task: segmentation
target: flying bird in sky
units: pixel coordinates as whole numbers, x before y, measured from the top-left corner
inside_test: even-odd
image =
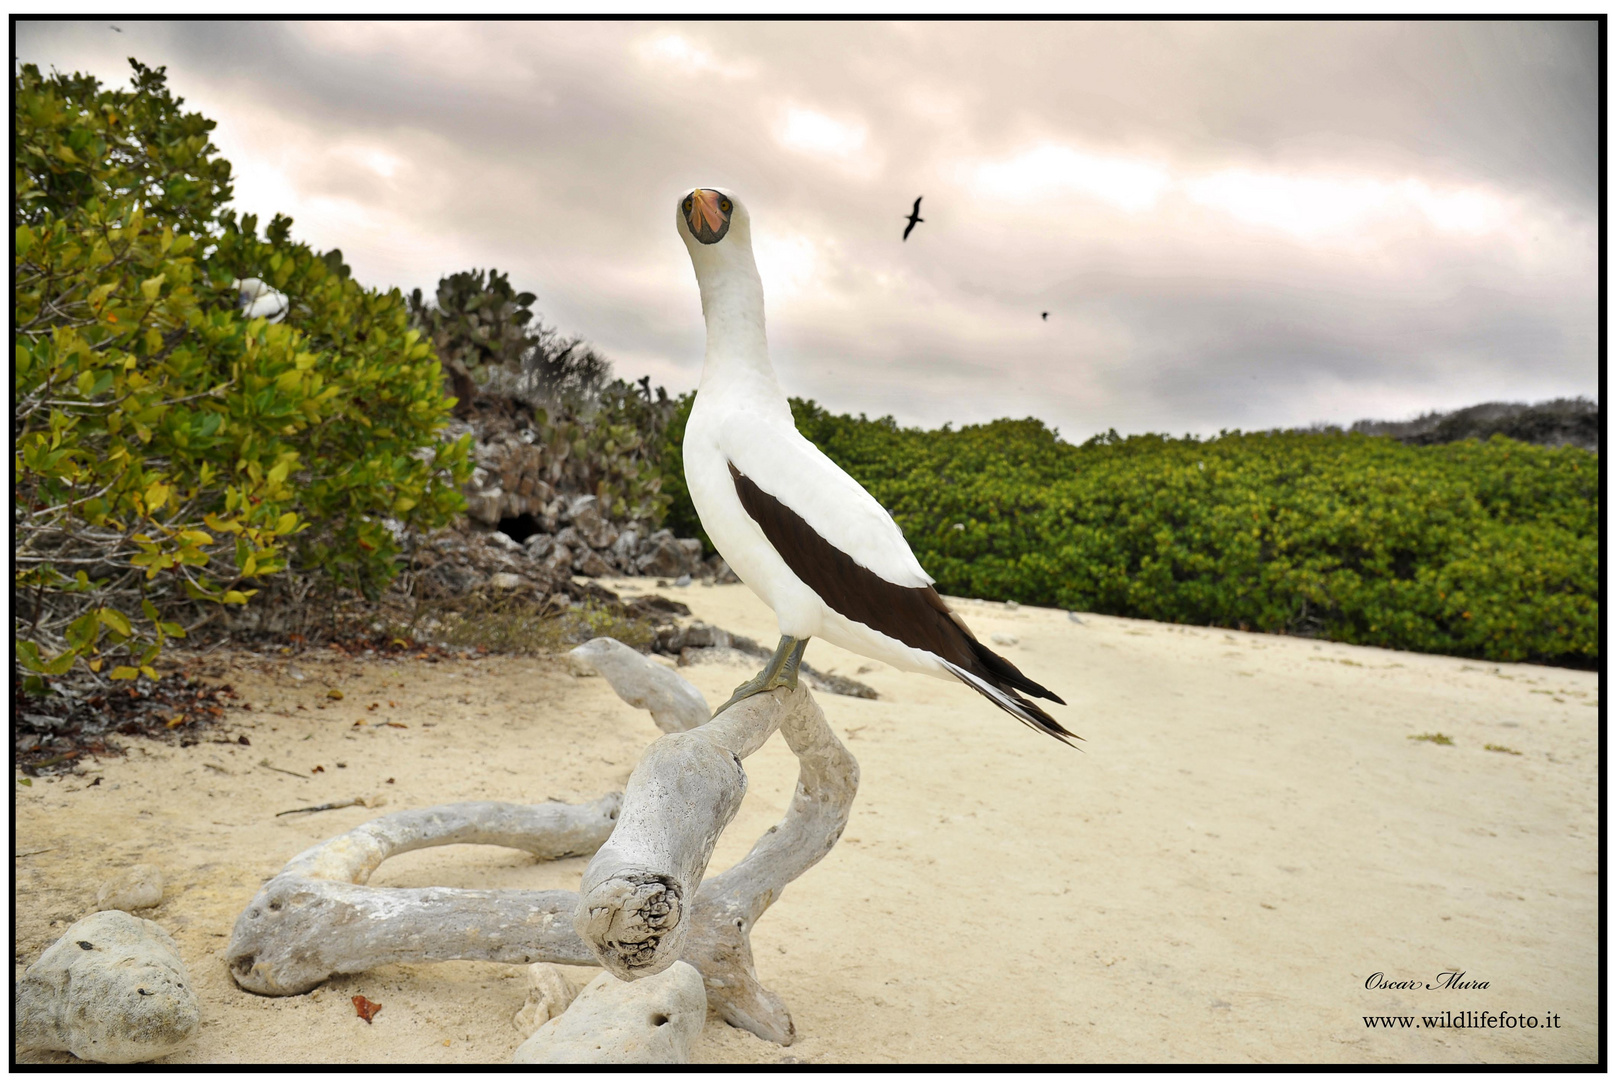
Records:
[[[903,235],[904,243],[913,229],[918,224],[924,221],[919,215],[919,209],[922,199],[922,195],[915,199],[911,213],[907,219],[908,223]]]
[[[109,28],[116,32],[123,32],[119,27],[110,24]]]
[[[1049,316],[1049,312],[1045,311],[1041,313],[1042,320],[1046,322]]]
[[[878,501],[798,431],[768,358],[762,286],[752,252],[749,215],[730,191],[699,187],[678,203],[677,226],[694,264],[707,331],[706,359],[683,441],[684,472],[695,508],[708,535],[733,572],[775,612],[782,638],[763,672],[741,685],[723,707],[777,687],[795,687],[803,651],[812,636],[905,670],[960,680],[1032,728],[1062,740],[1077,738],[1023,694],[1064,702],[981,643],[938,595],[898,527]]]

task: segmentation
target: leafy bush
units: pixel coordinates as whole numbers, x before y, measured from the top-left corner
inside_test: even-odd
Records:
[[[1574,448],[1546,449],[1502,438],[1423,448],[1356,434],[1226,433],[1212,440],[1103,436],[1076,447],[1030,419],[931,431],[899,428],[893,420],[832,415],[809,401],[791,401],[798,427],[890,509],[925,567],[948,593],[1175,622],[1317,635],[1340,641],[1500,660],[1593,664],[1598,656],[1598,466],[1596,456]],[[679,449],[688,403],[684,398],[667,435],[667,489],[679,485]],[[670,520],[684,522],[692,503],[675,498]]]
[[[410,321],[431,342],[458,399],[458,414],[468,415],[479,384],[504,371],[515,376],[525,355],[537,345],[537,336],[529,330],[535,294],[514,292],[506,276],[492,269],[489,273],[477,270],[453,274],[440,280],[432,304],[424,300],[420,289],[414,289],[409,298]]]
[[[661,489],[668,506],[664,522],[677,536],[701,539],[707,557],[716,552],[699,519],[686,483],[682,454],[682,442],[696,392],[691,391],[674,400],[669,421],[664,431],[662,448],[658,458],[661,480]]]
[[[595,494],[609,519],[664,522],[668,505],[663,468],[664,438],[676,406],[662,387],[651,389],[649,376],[633,384],[618,379],[601,388],[592,399],[575,403],[555,402],[537,412],[538,441],[543,450],[547,481],[560,489]]]
[[[444,446],[434,438],[447,413],[437,361],[407,323],[403,299],[360,289],[336,252],[322,256],[288,240],[289,219],[278,218],[262,241],[252,221],[221,214],[231,172],[207,139],[213,122],[184,112],[165,86],[164,73],[134,62],[133,90],[104,90],[89,76],[43,76],[29,64],[15,77],[14,336],[15,639],[17,661],[35,674],[60,675],[81,658],[98,671],[104,645],[130,659],[110,671],[116,678],[147,674],[161,647],[202,606],[209,618],[221,603],[246,603],[261,580],[295,561],[367,590],[391,578],[397,546],[385,518],[424,528],[443,523],[462,503],[451,481],[466,473],[467,444]],[[293,298],[293,310],[280,326],[237,316],[232,278],[260,276]]]

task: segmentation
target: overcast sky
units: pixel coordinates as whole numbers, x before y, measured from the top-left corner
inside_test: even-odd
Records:
[[[1593,23],[1336,22],[922,23],[195,23],[118,21],[16,23],[17,59],[127,85],[127,56],[168,68],[173,90],[219,124],[213,139],[233,165],[239,210],[293,216],[295,236],[319,249],[338,247],[364,284],[429,290],[449,272],[496,266],[537,297],[545,321],[594,342],[622,374],[683,391],[697,385],[704,343],[697,288],[673,219],[676,200],[695,185],[732,187],[751,213],[775,367],[786,390],[834,408],[930,426],[1032,414],[1077,440],[1107,429],[1181,433],[1404,417],[1486,401],[1598,394],[1598,36]],[[923,222],[903,244],[904,216],[921,193]]]

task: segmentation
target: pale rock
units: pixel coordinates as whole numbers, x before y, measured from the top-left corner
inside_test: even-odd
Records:
[[[497,530],[486,534],[486,544],[499,550],[515,552],[519,552],[523,550],[521,545],[504,532]]]
[[[579,514],[598,514],[598,501],[596,495],[579,495],[569,502],[560,515],[562,520],[573,522]]]
[[[143,863],[132,867],[104,883],[98,891],[96,899],[96,910],[110,910],[132,911],[156,906],[162,901],[163,883],[162,874],[156,866]]]
[[[503,503],[503,493],[500,488],[493,488],[466,494],[468,517],[474,521],[493,526],[499,523],[502,515]]]
[[[545,560],[552,552],[554,544],[553,537],[545,533],[536,533],[528,538],[524,543],[525,549],[530,558],[539,561]]]
[[[686,553],[668,530],[661,530],[649,537],[649,550],[637,559],[636,566],[643,575],[674,578],[685,571]]]
[[[491,575],[488,584],[493,587],[500,589],[513,589],[520,588],[528,584],[527,579],[518,574],[506,572],[499,572]]]
[[[176,1051],[194,1034],[199,1022],[199,1004],[173,938],[160,925],[119,910],[100,911],[76,922],[25,971],[15,990],[15,1051],[39,1050],[66,1051],[84,1060],[117,1064],[149,1061]]]
[[[515,1028],[527,1037],[534,1034],[546,1022],[563,1014],[578,993],[573,984],[564,977],[559,966],[551,963],[534,963],[527,966],[529,991],[526,1003],[515,1016],[513,1022]]]
[[[640,531],[634,527],[628,527],[620,532],[612,546],[612,553],[617,563],[623,564],[628,560],[634,560],[641,541]]]
[[[707,1007],[704,983],[696,967],[679,960],[661,973],[625,983],[606,971],[591,981],[562,1015],[549,1021],[519,1046],[513,1057],[514,1064],[687,1064],[703,1026]]]
[[[542,561],[543,568],[550,574],[555,574],[561,572],[567,572],[572,569],[574,555],[569,548],[560,544],[555,544],[548,555]]]
[[[595,550],[601,550],[614,544],[620,535],[620,530],[605,518],[605,509],[595,496],[587,495],[576,499],[570,506],[566,516],[573,527],[587,546]]]
[[[575,568],[583,575],[593,577],[612,576],[617,572],[615,567],[605,559],[600,552],[589,549],[579,555],[575,562]]]
[[[1019,644],[1019,639],[1013,636],[999,633],[995,633],[991,635],[991,640],[993,644],[1005,646],[1012,646]]]

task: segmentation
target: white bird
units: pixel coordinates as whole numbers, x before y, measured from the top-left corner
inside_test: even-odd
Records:
[[[749,214],[729,190],[698,187],[678,201],[677,226],[694,264],[707,331],[705,364],[683,441],[684,469],[693,504],[708,535],[733,572],[776,613],[782,638],[762,673],[740,686],[726,705],[778,686],[795,687],[801,657],[812,636],[904,670],[961,680],[1028,725],[1062,740],[1075,737],[1021,692],[1064,703],[976,640],[960,617],[949,610],[884,507],[797,430],[768,358],[762,286],[752,253]]]
[[[289,309],[289,300],[287,296],[271,287],[260,278],[234,279],[233,286],[238,292],[238,308],[245,319],[265,317],[272,323],[280,322],[286,315]]]

